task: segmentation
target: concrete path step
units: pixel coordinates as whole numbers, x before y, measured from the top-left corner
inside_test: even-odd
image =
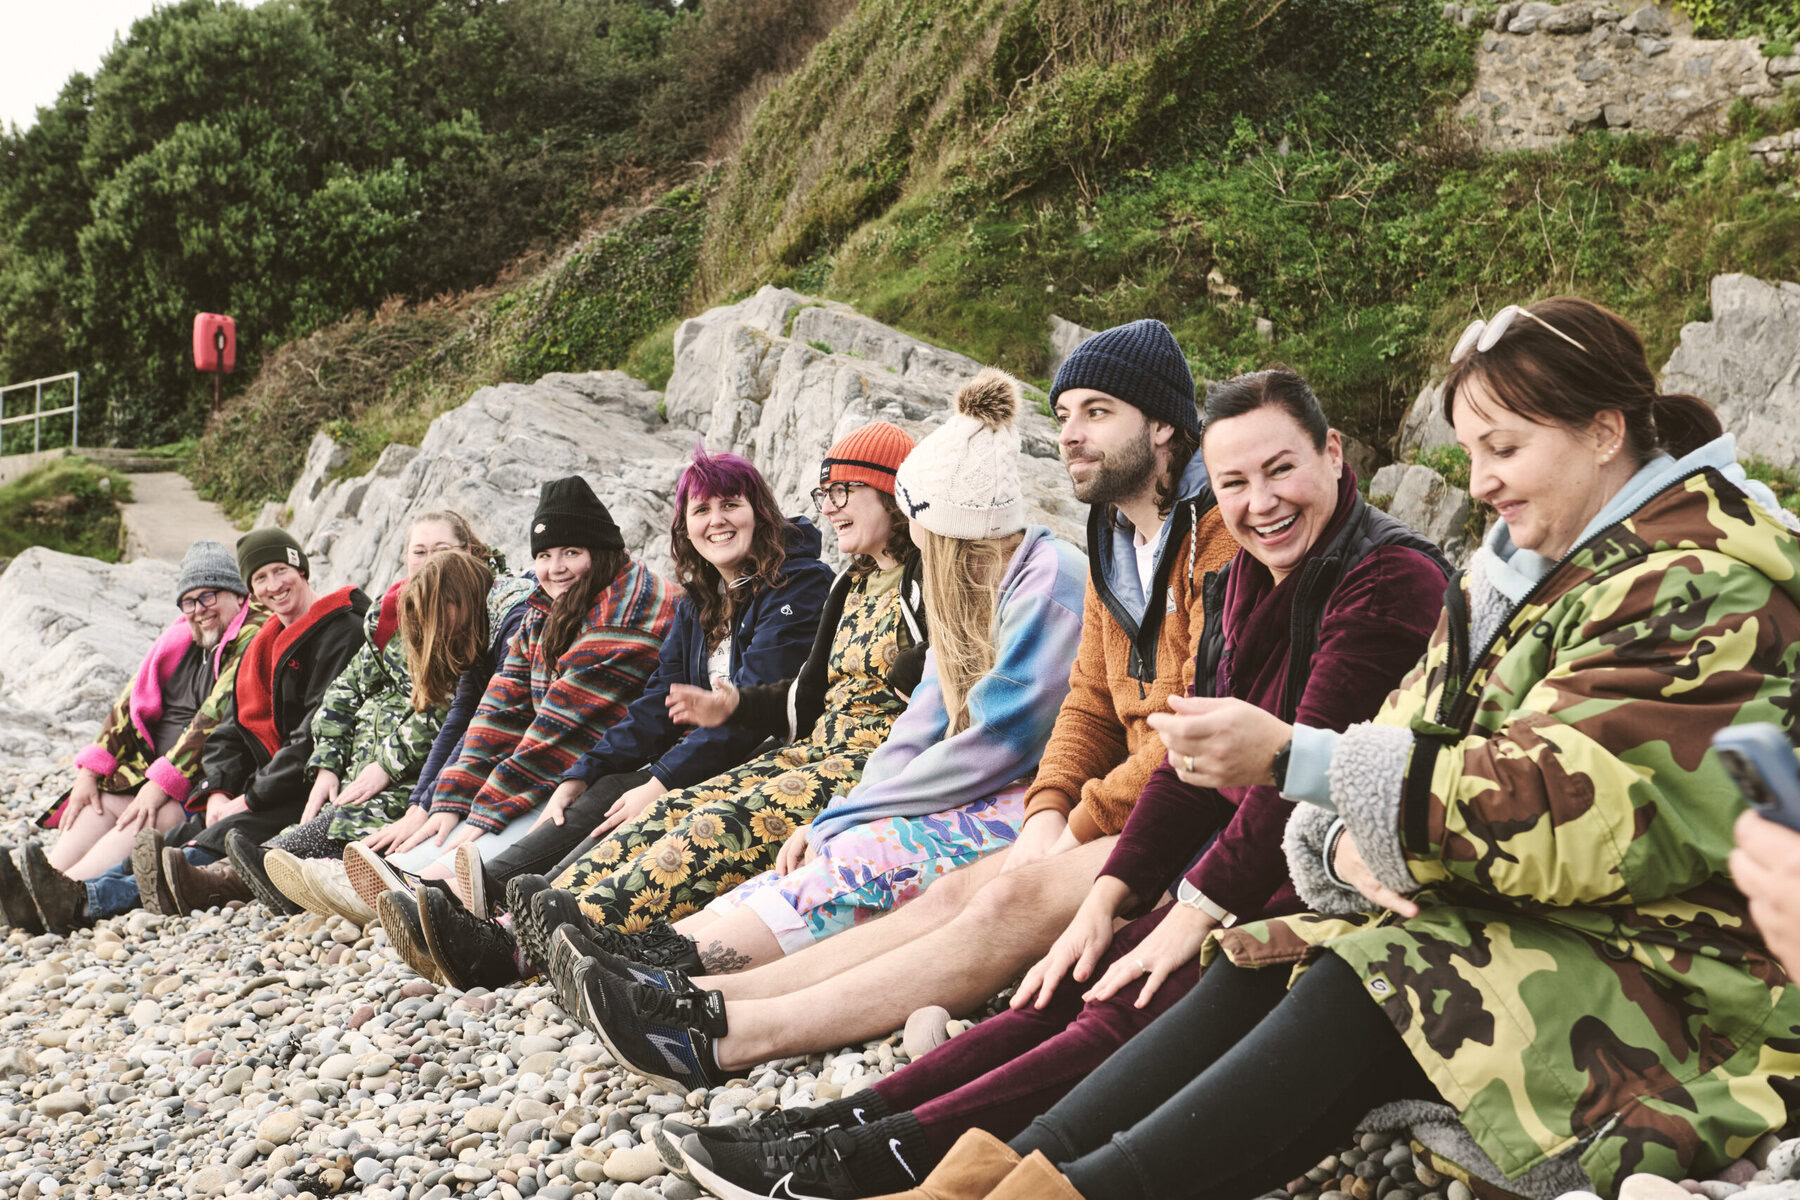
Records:
[[[121,506],[126,541],[125,560],[148,558],[178,563],[193,540],[214,539],[233,549],[240,533],[219,507],[198,497],[188,479],[178,472],[161,471],[132,475],[131,482],[133,499]]]

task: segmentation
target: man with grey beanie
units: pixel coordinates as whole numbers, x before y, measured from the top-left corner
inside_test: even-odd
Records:
[[[9,849],[0,848],[0,908],[9,924],[30,930],[66,933],[116,909],[107,897],[109,870],[132,892],[126,907],[135,906],[136,890],[127,867],[135,835],[141,828],[167,829],[187,820],[206,740],[230,705],[240,656],[269,614],[250,599],[232,550],[215,541],[195,541],[182,560],[172,598],[180,614],[158,637],[113,706],[95,742],[75,754],[76,776],[68,793],[40,818],[39,825],[58,831],[48,851],[33,840],[24,846],[16,863]]]

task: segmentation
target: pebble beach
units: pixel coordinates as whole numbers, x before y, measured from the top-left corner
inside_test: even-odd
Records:
[[[365,1197],[369,1200],[445,1200],[453,1196],[556,1200],[693,1200],[701,1190],[667,1169],[650,1138],[665,1119],[689,1125],[741,1123],[771,1108],[811,1104],[853,1092],[909,1060],[901,1035],[827,1054],[768,1064],[722,1087],[672,1096],[619,1068],[599,1041],[558,1009],[547,985],[462,993],[417,977],[391,952],[378,922],[363,929],[337,917],[273,916],[255,903],[182,918],[133,912],[67,938],[10,931],[0,943],[0,1197],[35,1200],[57,1197]],[[1475,1200],[1468,1184],[1438,1175],[1416,1157],[1405,1135],[1370,1132],[1270,1197],[1297,1200]],[[1680,1184],[1642,1175],[1629,1180],[1621,1200],[1800,1200],[1800,1141],[1770,1137],[1718,1180]],[[31,820],[60,790],[61,771],[41,762],[10,777],[0,831],[7,847],[33,835]]]

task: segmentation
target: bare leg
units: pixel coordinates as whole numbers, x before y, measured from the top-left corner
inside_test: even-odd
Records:
[[[126,834],[112,828],[103,834],[80,859],[63,872],[72,879],[83,880],[93,879],[128,859],[131,854],[136,831]],[[183,804],[169,798],[157,809],[152,825],[160,832],[165,832],[183,821],[187,815]]]
[[[890,953],[823,982],[778,998],[729,1002],[727,1009],[730,1033],[715,1044],[719,1065],[729,1072],[772,1059],[859,1043],[892,1032],[921,1004],[938,1003],[957,1013],[974,1009],[1039,957],[1065,928],[1110,853],[1114,837],[1085,844],[1019,870],[990,879],[952,921]]]
[[[1007,851],[999,851],[946,875],[916,900],[880,918],[861,924],[798,952],[741,973],[705,978],[700,986],[719,990],[727,1001],[775,998],[840,977],[847,971],[884,956],[939,929],[955,917],[988,882],[1000,875]]]
[[[59,828],[55,841],[46,852],[47,859],[58,871],[67,874],[105,834],[111,831],[134,798],[130,795],[101,792],[97,802],[84,808],[72,822],[67,822]]]
[[[784,956],[780,944],[766,924],[751,911],[739,907],[726,915],[704,914],[707,918],[696,931],[687,929],[678,924],[676,928],[694,938],[698,946],[703,969],[710,975],[723,975],[776,961]]]

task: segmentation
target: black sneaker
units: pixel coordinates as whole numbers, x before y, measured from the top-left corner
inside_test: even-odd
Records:
[[[582,995],[581,1018],[596,1031],[609,1052],[622,1065],[646,1079],[677,1093],[723,1085],[730,1076],[717,1066],[712,1043],[728,1032],[723,996],[716,991],[678,993],[650,987],[613,975],[592,958],[581,960],[572,971],[571,987]]]
[[[304,910],[273,884],[263,863],[268,850],[252,839],[239,828],[228,831],[225,840],[226,854],[239,876],[263,905],[277,915],[293,915]]]
[[[25,885],[38,912],[49,931],[65,936],[77,929],[90,927],[94,922],[87,912],[87,887],[84,882],[72,879],[55,869],[37,842],[28,840],[21,851],[22,871]]]
[[[572,894],[552,887],[543,876],[527,875],[511,879],[506,886],[507,909],[512,915],[514,935],[523,951],[527,962],[538,975],[546,974],[549,968],[552,938],[562,924],[571,922],[584,929],[589,923]]]
[[[851,1096],[819,1105],[773,1110],[758,1120],[739,1126],[706,1127],[703,1132],[709,1141],[726,1142],[781,1139],[803,1131],[814,1131],[838,1127],[855,1127],[876,1122],[891,1114],[887,1104],[875,1091],[865,1089]]]
[[[659,967],[607,951],[599,940],[570,923],[560,927],[552,944],[552,960],[565,944],[576,959],[591,957],[604,969],[619,977],[665,991],[698,993],[704,990],[693,984],[688,973],[677,967]]]
[[[0,910],[8,924],[33,936],[45,933],[46,927],[9,848],[0,846]]]
[[[693,1178],[715,1196],[728,1200],[778,1197],[784,1200],[843,1200],[896,1193],[917,1186],[921,1177],[901,1137],[885,1137],[874,1127],[838,1128],[797,1132],[789,1137],[767,1141],[721,1141],[710,1137],[705,1129],[683,1140],[681,1148]]]
[[[416,889],[415,896],[424,937],[445,983],[460,990],[493,989],[517,983],[524,977],[515,958],[516,943],[511,933],[494,920],[478,917],[461,907],[447,891],[423,886]]]

